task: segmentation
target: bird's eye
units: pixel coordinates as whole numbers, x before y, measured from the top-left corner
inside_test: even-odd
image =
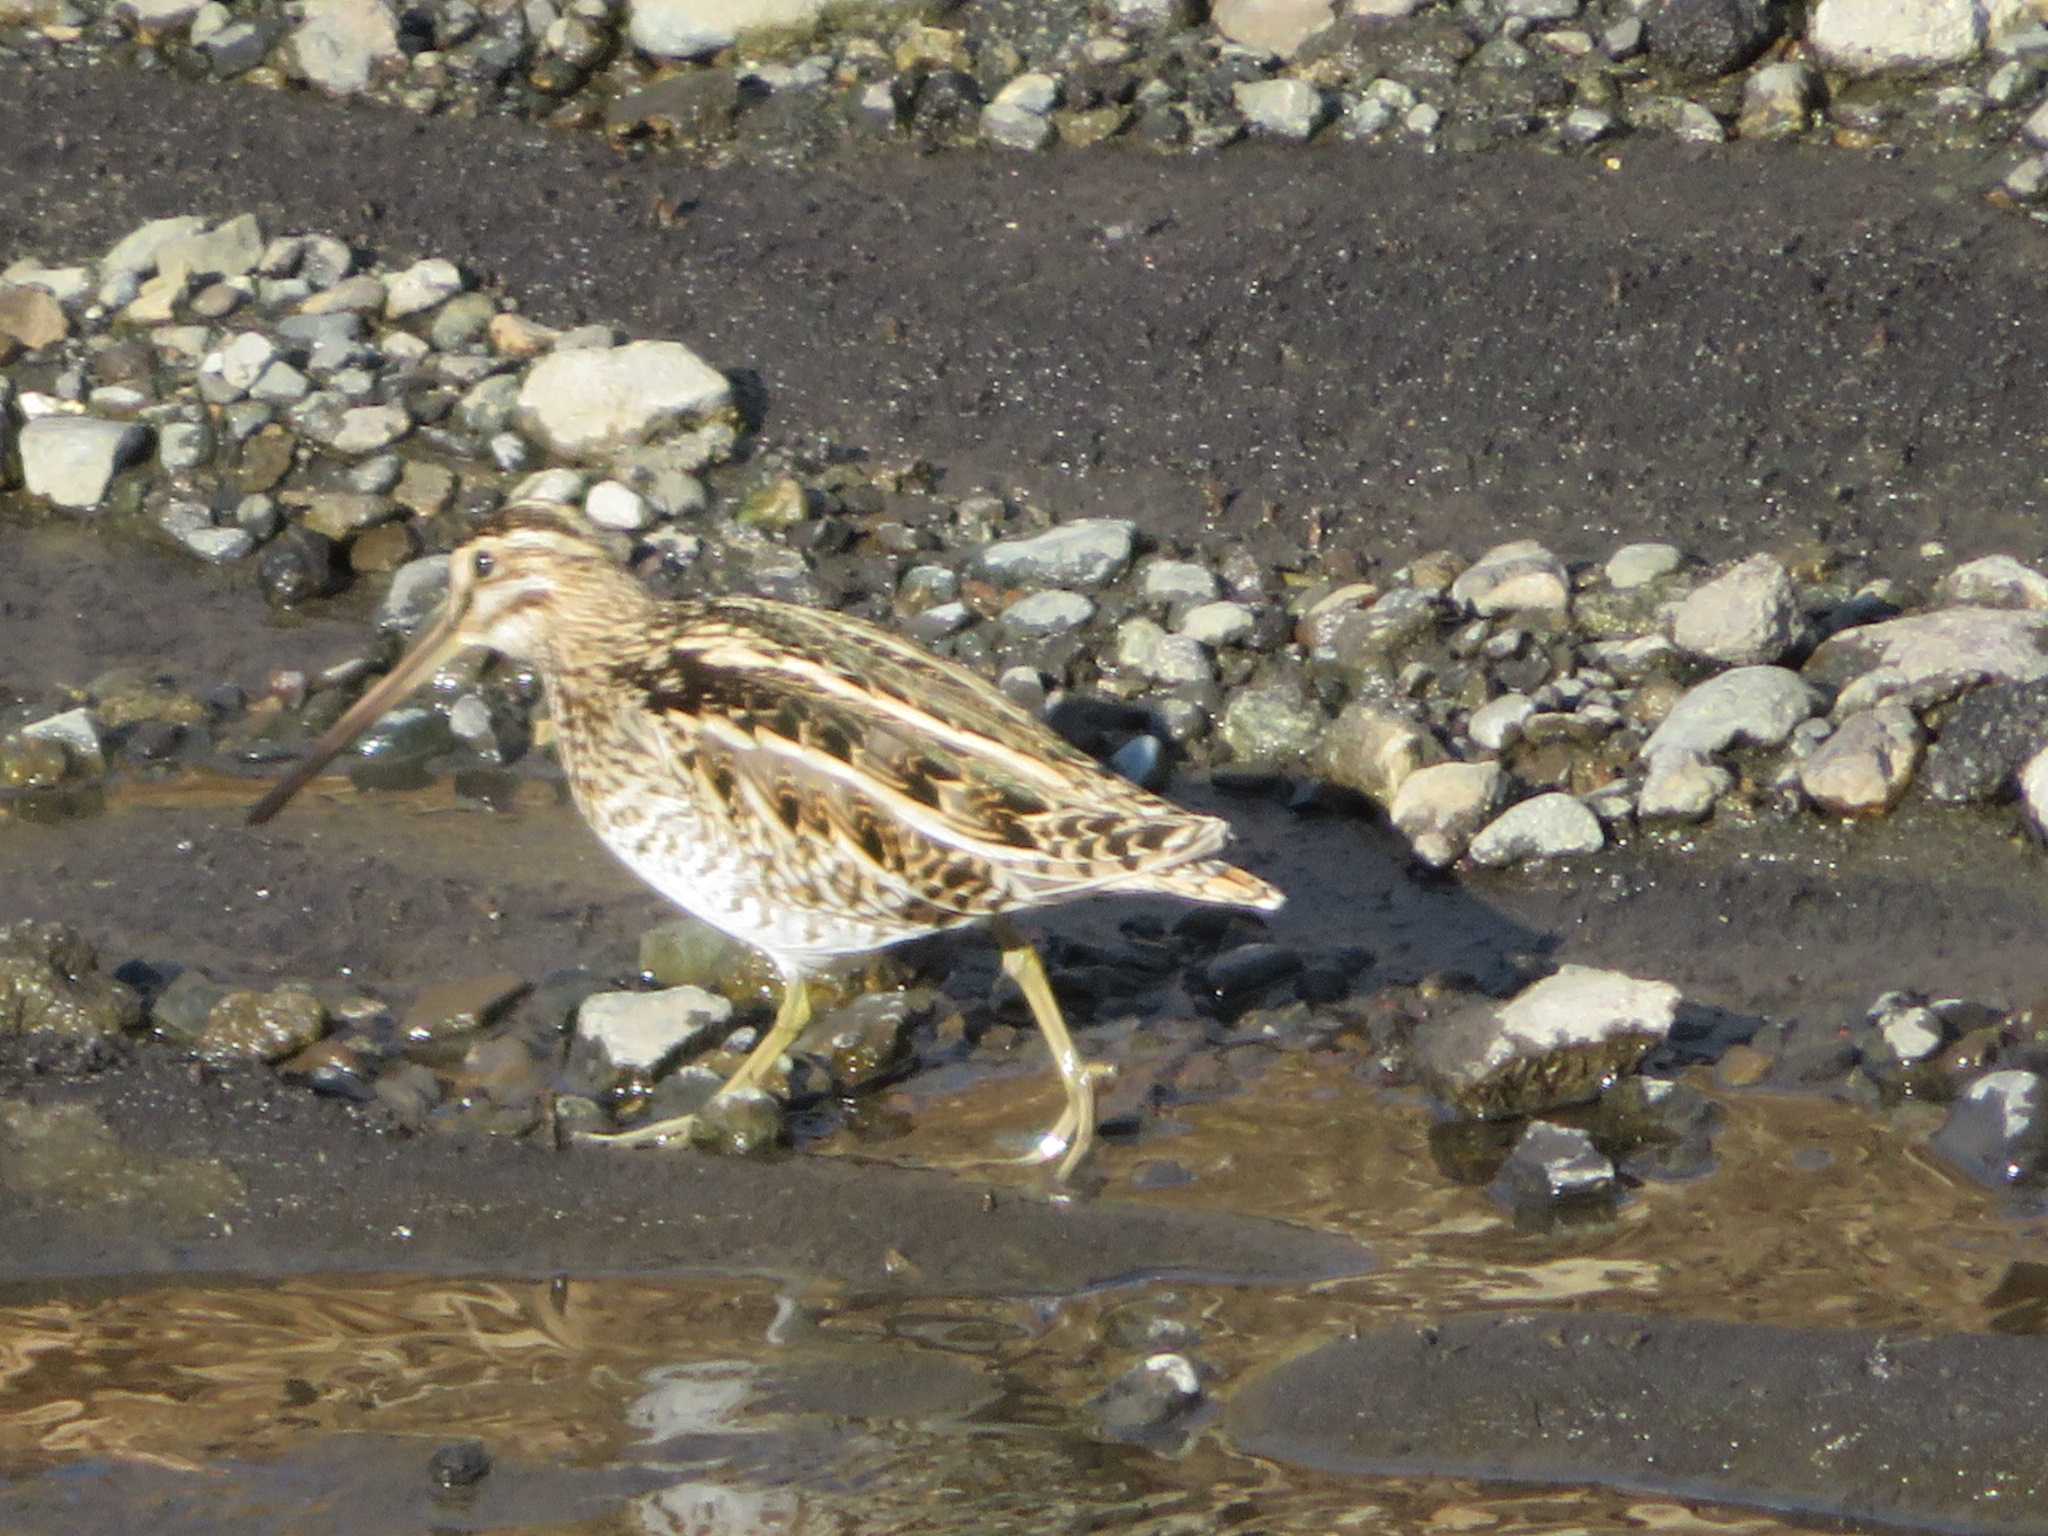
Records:
[[[479,551],[474,554],[472,562],[473,575],[479,579],[488,578],[495,570],[495,559],[488,551]]]

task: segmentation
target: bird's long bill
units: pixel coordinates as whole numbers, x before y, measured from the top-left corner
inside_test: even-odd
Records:
[[[457,632],[461,614],[451,606],[393,669],[312,744],[306,756],[261,798],[248,815],[249,825],[259,825],[270,819],[308,782],[360,734],[419,685],[464,644]]]

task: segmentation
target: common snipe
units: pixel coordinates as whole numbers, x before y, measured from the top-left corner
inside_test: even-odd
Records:
[[[992,920],[1006,973],[1018,984],[1048,1042],[1066,1089],[1065,1109],[1039,1148],[1064,1179],[1088,1151],[1095,1127],[1095,1085],[1111,1069],[1084,1064],[1067,1030],[1038,954],[1010,925],[1007,915],[1093,892],[1155,893],[1270,910],[1284,899],[1271,885],[1212,857],[1229,835],[1223,820],[1187,812],[1112,775],[974,674],[861,619],[743,596],[658,603],[563,505],[525,501],[500,510],[452,559],[446,609],[409,654],[332,727],[250,813],[264,822],[350,741],[460,649],[483,646],[533,665],[542,677],[560,759],[577,806],[608,848],[653,888],[694,915],[769,955],[786,982],[775,1023],[720,1092],[756,1087],[809,1022],[806,976],[828,963],[939,931]],[[609,1139],[657,1140],[686,1132],[688,1120],[664,1122]]]

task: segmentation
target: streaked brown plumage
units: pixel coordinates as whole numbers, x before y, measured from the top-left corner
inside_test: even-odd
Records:
[[[250,815],[263,822],[348,742],[458,650],[482,645],[533,663],[542,676],[564,770],[579,809],[612,852],[671,901],[769,955],[787,982],[777,1023],[722,1092],[756,1086],[809,1021],[805,976],[833,961],[975,922],[994,921],[1007,972],[1021,985],[1059,1065],[1068,1101],[1044,1148],[1069,1174],[1092,1140],[1096,1078],[1074,1050],[1035,952],[1006,926],[1009,914],[1095,892],[1153,893],[1271,910],[1283,897],[1268,884],[1213,857],[1229,836],[1224,822],[1180,809],[1108,772],[974,674],[862,619],[742,596],[659,603],[612,560],[567,507],[529,501],[502,510],[453,558],[447,611],[408,656],[328,732]],[[679,1131],[671,1123],[629,1134],[644,1141]]]

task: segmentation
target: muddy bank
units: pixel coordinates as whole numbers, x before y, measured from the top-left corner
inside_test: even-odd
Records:
[[[1975,200],[1978,165],[1754,148],[1714,154],[1647,140],[1618,148],[1619,165],[1514,152],[1430,161],[1399,152],[1242,149],[1214,159],[1160,160],[1132,151],[1027,161],[877,153],[800,174],[626,161],[607,148],[507,123],[447,121],[113,71],[8,72],[0,89],[0,220],[53,260],[104,245],[151,215],[255,209],[270,227],[327,229],[386,253],[455,253],[555,324],[602,320],[641,335],[681,335],[721,368],[744,370],[761,403],[765,439],[930,458],[955,490],[985,484],[1039,497],[1063,516],[1132,515],[1155,534],[1298,540],[1307,509],[1326,506],[1331,539],[1400,557],[1437,544],[1474,551],[1522,533],[1585,557],[1632,537],[1668,538],[1707,558],[1813,538],[1897,561],[1930,536],[1964,553],[2034,551],[2041,493],[2031,456],[2048,363],[2020,343],[2045,302],[2034,231]]]

